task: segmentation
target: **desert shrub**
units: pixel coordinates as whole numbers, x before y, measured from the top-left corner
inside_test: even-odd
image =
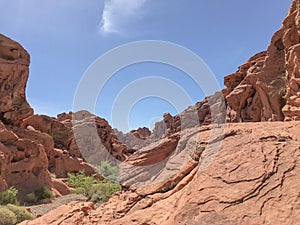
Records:
[[[110,196],[116,192],[121,190],[121,185],[118,183],[113,181],[107,180],[98,180],[91,176],[86,176],[82,170],[81,172],[80,172],[76,174],[68,173],[68,179],[67,183],[71,186],[75,188],[74,192],[79,194],[83,194],[86,196],[91,200],[95,202],[103,202],[107,200]]]
[[[104,177],[108,179],[116,182],[118,178],[119,174],[119,170],[117,166],[113,166],[108,162],[110,161],[102,161],[100,165],[96,168],[99,170],[100,174],[104,176]]]
[[[18,190],[16,188],[12,187],[11,187],[4,192],[1,192],[0,195],[0,205],[15,204],[19,204],[16,197],[18,193]]]
[[[114,193],[119,191],[122,189],[120,184],[115,182],[112,182],[108,180],[107,180],[96,184],[91,187],[88,194],[89,199],[93,201],[94,202],[104,202],[108,200]]]
[[[16,218],[16,222],[17,224],[22,222],[23,221],[27,220],[31,220],[35,218],[34,215],[29,212],[23,207],[18,206],[10,204],[9,203],[6,207],[15,214]]]
[[[34,193],[37,197],[40,200],[47,199],[51,198],[50,199],[54,198],[54,196],[52,192],[52,191],[45,187],[41,187],[41,188],[35,190]]]
[[[1,206],[0,209],[0,225],[15,225],[17,222],[17,218],[15,214],[10,210],[6,207],[5,206]]]
[[[45,187],[43,187],[36,189],[34,192],[30,193],[25,196],[25,201],[28,203],[33,204],[38,202],[44,199],[53,199],[54,197],[53,193],[49,189]]]
[[[28,203],[31,204],[37,203],[38,201],[38,200],[37,196],[33,193],[30,193],[26,195],[24,200]]]
[[[86,176],[83,171],[80,172],[76,174],[70,173],[68,173],[68,179],[67,183],[71,186],[75,188],[75,193],[87,195],[89,190],[92,186],[92,185],[97,183],[97,181],[94,177],[90,176]]]

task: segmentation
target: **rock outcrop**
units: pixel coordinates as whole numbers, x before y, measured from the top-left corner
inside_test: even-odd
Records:
[[[25,95],[25,88],[29,73],[29,69],[30,57],[24,48],[16,42],[0,34],[0,119],[3,123],[10,124],[19,125],[22,120],[27,117],[33,114],[33,109],[29,105],[26,100]]]
[[[44,146],[37,142],[24,138],[24,139],[18,136],[1,122],[0,123],[0,190],[4,190],[11,186],[16,187],[20,192],[20,196],[23,196],[28,193],[40,187],[44,187],[53,188],[49,171],[48,170],[48,161],[47,156],[45,152]]]
[[[248,60],[248,62],[239,68],[237,72],[226,77],[224,82],[227,87],[223,92],[227,101],[227,122],[267,121],[290,120],[300,120],[300,86],[299,67],[300,23],[300,1],[294,0],[290,10],[282,25],[281,29],[275,33],[266,52],[259,53]]]
[[[284,21],[282,29],[284,30],[282,40],[283,44],[285,48],[285,63],[286,73],[285,80],[287,84],[286,93],[286,104],[283,109],[285,120],[300,120],[300,58],[300,1],[293,1],[292,5],[288,15]]]
[[[300,156],[299,152],[300,140],[300,122],[275,122],[273,123],[244,123],[228,124],[222,137],[215,135],[211,137],[213,125],[208,125],[201,128],[194,128],[188,129],[184,132],[187,137],[179,141],[188,140],[171,153],[171,157],[161,157],[167,159],[164,167],[144,169],[152,179],[142,182],[137,182],[126,191],[115,194],[110,200],[94,210],[92,206],[86,207],[86,214],[79,210],[83,203],[74,203],[64,206],[33,221],[24,223],[29,225],[40,224],[46,221],[50,224],[57,224],[57,221],[74,224],[110,224],[119,225],[130,224],[134,225],[147,224],[151,225],[160,224],[168,225],[179,224],[276,224],[297,224],[300,219],[300,200],[298,182],[300,178]],[[140,170],[140,173],[133,173],[131,179],[143,181],[143,174],[138,165],[151,165],[153,161],[147,161],[151,152],[144,150],[131,157],[123,163],[125,167],[136,165],[132,171]],[[219,152],[214,152],[216,141],[222,139]],[[195,143],[200,143],[200,149],[195,147]],[[194,158],[196,152],[199,157]],[[169,137],[164,140],[169,142]],[[176,151],[182,148],[184,151]]]
[[[21,125],[22,130],[28,128],[37,131],[51,139],[46,142],[49,143],[53,139],[52,144],[47,144],[48,147],[46,152],[49,160],[49,170],[57,175],[57,177],[66,177],[68,172],[77,172],[84,170],[87,175],[96,173],[95,169],[91,166],[89,164],[96,166],[100,165],[101,161],[105,160],[112,156],[113,158],[121,161],[125,160],[128,149],[128,147],[119,141],[107,121],[86,111],[79,111],[81,112],[65,114],[65,113],[58,115],[58,119],[43,115],[33,115],[25,119]],[[76,120],[72,120],[74,115]],[[31,138],[30,134],[27,138]]]
[[[145,127],[141,128],[136,129],[138,130],[134,130],[130,131],[131,134],[135,136],[135,137],[139,139],[146,140],[151,134],[151,130],[150,132],[149,128]]]

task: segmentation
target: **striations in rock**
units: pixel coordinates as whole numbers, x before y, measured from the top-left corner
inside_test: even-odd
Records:
[[[212,124],[201,128],[191,128],[184,131],[185,138],[181,139],[182,145],[172,150],[168,148],[173,138],[168,137],[152,146],[157,152],[156,145],[164,153],[159,156],[158,161],[165,159],[164,166],[152,167],[155,158],[150,147],[142,152],[137,152],[133,157],[122,163],[125,170],[131,168],[133,175],[129,180],[134,180],[134,184],[129,190],[117,193],[107,202],[96,209],[91,206],[87,207],[88,213],[84,214],[81,209],[83,203],[73,203],[64,206],[33,221],[22,223],[29,225],[42,224],[46,220],[50,224],[56,224],[58,220],[74,224],[100,224],[121,225],[128,224],[133,225],[148,224],[152,225],[159,224],[169,225],[178,224],[245,224],[297,224],[300,219],[300,196],[299,198],[300,160],[299,148],[300,144],[300,122],[276,122],[272,123],[235,123],[227,125],[225,132],[225,136],[220,149],[208,167],[202,167],[203,163],[213,156],[208,148],[203,151],[199,163],[191,157],[196,150],[195,142],[201,143],[210,142]],[[56,217],[56,221],[51,219]],[[172,157],[168,157],[171,153]]]

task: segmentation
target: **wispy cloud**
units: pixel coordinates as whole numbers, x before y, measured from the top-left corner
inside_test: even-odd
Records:
[[[132,22],[139,17],[142,13],[142,9],[144,5],[147,0],[105,0],[100,27],[101,34],[119,33],[119,34],[124,32],[129,23]]]

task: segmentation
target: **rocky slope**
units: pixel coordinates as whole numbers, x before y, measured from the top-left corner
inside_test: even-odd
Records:
[[[166,138],[163,142],[155,143],[152,149],[145,149],[141,152],[136,153],[123,164],[131,176],[127,181],[135,181],[131,189],[114,195],[109,201],[94,210],[92,203],[78,203],[74,202],[57,209],[31,222],[26,222],[22,224],[110,224],[119,225],[130,224],[135,225],[146,224],[150,225],[161,224],[248,224],[297,224],[300,220],[300,194],[299,190],[300,170],[300,122],[275,122],[271,123],[239,123],[226,125],[224,135],[220,138],[218,133],[211,139],[212,126],[208,125],[201,128],[186,129],[176,148],[171,145],[176,143],[176,137]],[[217,142],[221,144],[219,151],[214,152]],[[196,148],[195,143],[203,144],[204,148]],[[152,154],[153,149],[161,154]],[[153,167],[155,162],[160,162],[157,167]]]

